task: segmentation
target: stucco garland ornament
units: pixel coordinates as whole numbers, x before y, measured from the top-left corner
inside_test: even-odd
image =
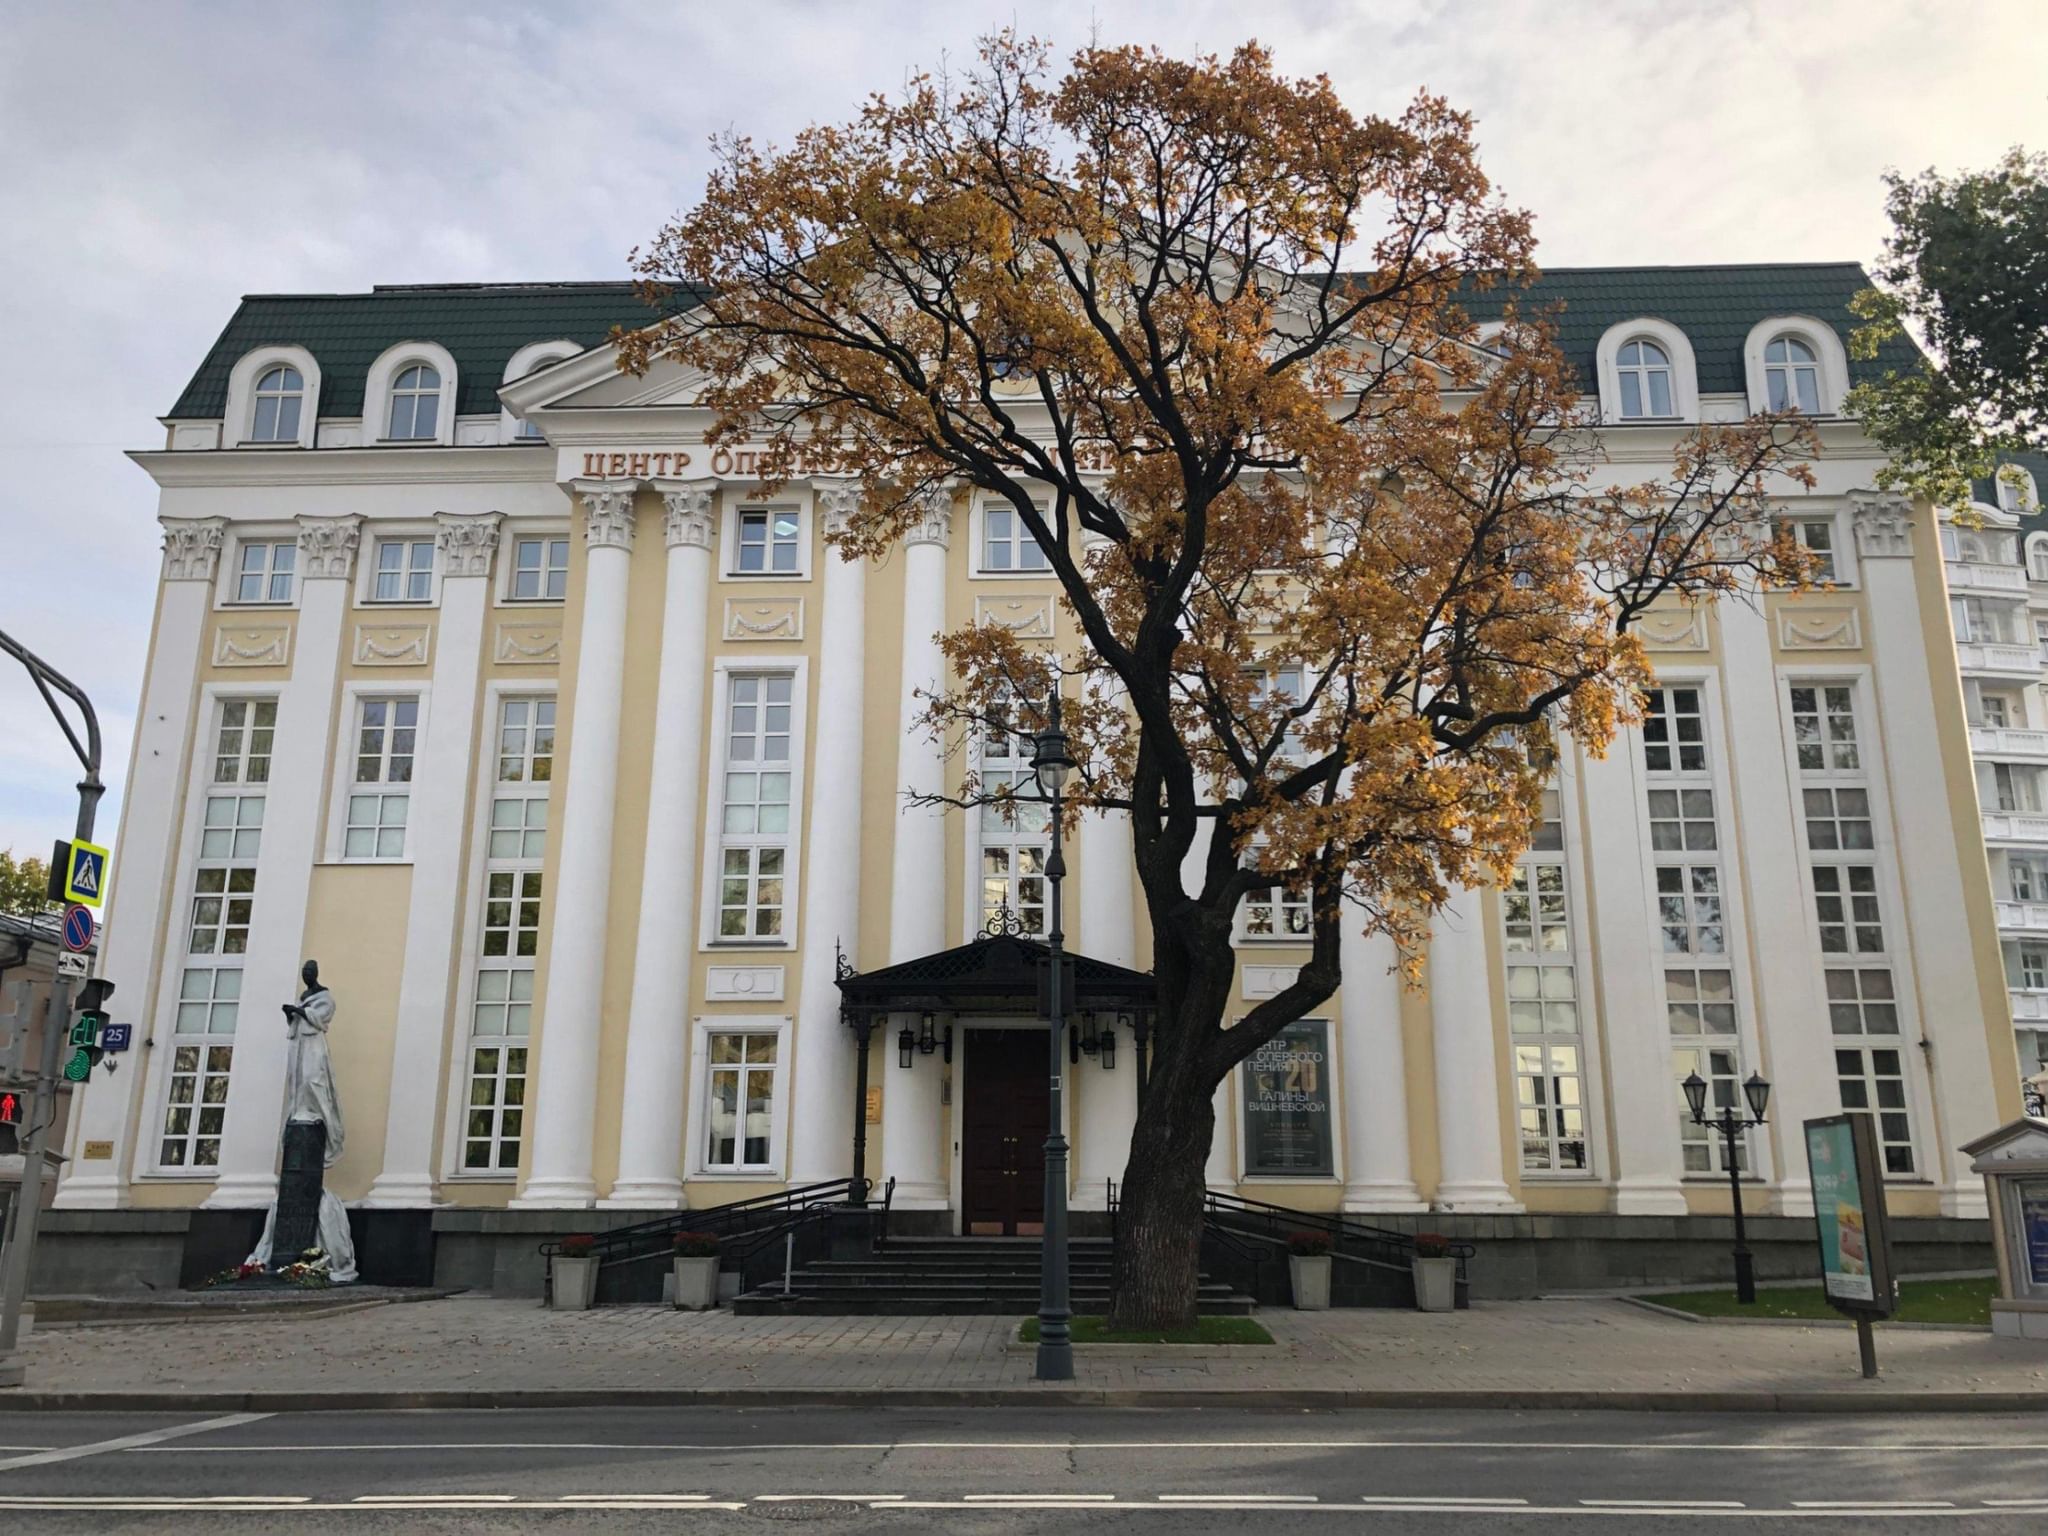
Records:
[[[272,1252],[292,1253],[294,1260],[274,1271],[293,1283],[305,1283],[309,1264],[320,1264],[330,1284],[348,1284],[357,1279],[357,1266],[345,1207],[324,1184],[324,1169],[339,1159],[344,1148],[345,1131],[333,1077],[327,1034],[337,1012],[332,992],[320,983],[317,962],[309,958],[301,971],[306,986],[297,1002],[282,1004],[289,1039],[282,1132],[283,1154],[277,1197],[268,1214],[261,1238],[244,1265],[244,1273],[272,1273]]]

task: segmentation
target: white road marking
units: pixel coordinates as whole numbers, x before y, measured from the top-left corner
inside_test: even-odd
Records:
[[[1905,1510],[1926,1510],[1951,1509],[1955,1507],[1952,1501],[1938,1500],[1878,1500],[1804,1501],[1794,1500],[1791,1506],[1796,1509],[1827,1510],[1854,1512],[1878,1511],[1890,1509]]]
[[[170,1451],[179,1454],[292,1454],[354,1452],[604,1451],[817,1453],[915,1450],[938,1451],[1141,1451],[1464,1450],[1558,1452],[1582,1451],[1804,1454],[1815,1452],[1856,1452],[1887,1455],[2015,1453],[2048,1453],[2048,1442],[1958,1442],[1893,1444],[1878,1440],[1851,1443],[1787,1442],[1673,1442],[1629,1443],[1504,1440],[1293,1439],[1284,1440],[960,1442],[940,1441],[726,1443],[668,1442],[437,1442],[167,1446],[136,1445],[134,1452]]]
[[[1099,1502],[1115,1500],[1118,1496],[1113,1493],[1032,1493],[1006,1494],[966,1494],[961,1496],[965,1502],[995,1502],[1008,1503],[1023,1500],[1038,1502]]]
[[[698,1501],[707,1500],[712,1496],[701,1493],[644,1492],[634,1493],[562,1494],[557,1497],[565,1502],[601,1505],[615,1502],[654,1499],[669,1501]]]
[[[1746,1507],[1742,1501],[1722,1500],[1640,1499],[1596,1498],[1580,1500],[1581,1504],[1591,1508],[1687,1509],[1692,1510],[1723,1509],[1742,1509]]]
[[[1987,1499],[1982,1501],[1986,1508],[2024,1510],[2048,1508],[2048,1498],[2031,1498],[2029,1499]]]
[[[377,1504],[394,1503],[411,1504],[439,1502],[477,1503],[517,1503],[518,1496],[513,1494],[459,1493],[438,1494],[428,1493],[409,1493],[405,1494],[374,1494],[357,1496],[352,1502],[360,1504]]]
[[[183,1496],[149,1494],[135,1497],[195,1507],[207,1507],[220,1504],[290,1507],[309,1504],[311,1496],[250,1494]],[[86,1507],[97,1506],[119,1495],[69,1495],[48,1493],[32,1495],[0,1495],[0,1508],[22,1505],[33,1506],[54,1503]]]
[[[273,1416],[267,1413],[237,1413],[80,1445],[48,1449],[0,1460],[0,1472],[30,1467],[61,1463],[107,1453],[131,1450],[186,1436],[255,1422]]]
[[[1225,1501],[1233,1503],[1318,1503],[1318,1497],[1314,1495],[1242,1493],[1205,1493],[1201,1494],[1160,1494],[1155,1497],[1161,1502],[1208,1502]]]
[[[1476,1506],[1491,1508],[1509,1505],[1526,1505],[1527,1500],[1512,1497],[1405,1496],[1383,1495],[1359,1495],[1360,1502],[1371,1505],[1385,1503],[1407,1506],[1426,1505],[1451,1507]]]
[[[864,1494],[805,1493],[801,1494],[770,1494],[753,1496],[752,1502],[763,1503],[817,1501],[883,1504],[904,1499],[904,1494]]]

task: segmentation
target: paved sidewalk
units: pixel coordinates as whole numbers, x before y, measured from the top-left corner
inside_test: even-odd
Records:
[[[1986,1333],[1879,1329],[1880,1380],[1859,1379],[1853,1331],[1845,1326],[1699,1326],[1608,1299],[1482,1304],[1455,1316],[1401,1311],[1261,1312],[1277,1347],[1206,1354],[1148,1349],[1080,1352],[1071,1389],[1032,1384],[1030,1355],[1008,1351],[1015,1318],[761,1318],[633,1306],[562,1314],[528,1301],[466,1296],[312,1317],[47,1330],[26,1342],[27,1388],[0,1392],[0,1405],[307,1408],[562,1405],[598,1402],[1080,1402],[1335,1406],[1598,1407],[1780,1409],[2048,1408],[2048,1349],[1996,1340]]]

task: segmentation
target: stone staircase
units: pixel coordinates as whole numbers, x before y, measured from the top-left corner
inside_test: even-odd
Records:
[[[1039,1298],[1041,1247],[1038,1238],[892,1238],[881,1251],[859,1257],[816,1260],[795,1271],[785,1295],[780,1278],[737,1297],[731,1307],[737,1315],[1025,1315],[1035,1312]],[[1071,1305],[1075,1313],[1106,1313],[1109,1307],[1112,1257],[1109,1239],[1073,1239],[1070,1245]],[[1197,1307],[1206,1315],[1243,1315],[1254,1310],[1254,1299],[1204,1275]]]

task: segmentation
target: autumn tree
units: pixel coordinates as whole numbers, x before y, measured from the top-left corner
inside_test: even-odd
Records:
[[[0,912],[29,916],[56,909],[47,894],[48,868],[43,861],[31,855],[17,860],[10,850],[0,850]]]
[[[1035,726],[1037,703],[1057,679],[1084,766],[1077,805],[1128,812],[1160,1003],[1155,1056],[1122,1187],[1116,1325],[1183,1325],[1192,1318],[1213,1094],[1230,1070],[1338,988],[1341,925],[1391,933],[1411,958],[1451,889],[1501,880],[1529,837],[1556,731],[1602,749],[1650,676],[1634,628],[1653,602],[1726,590],[1759,571],[1796,580],[1798,554],[1765,536],[1766,486],[1801,480],[1806,434],[1790,417],[1698,429],[1655,484],[1595,490],[1599,452],[1551,334],[1514,296],[1533,275],[1531,221],[1488,191],[1467,116],[1424,94],[1393,119],[1352,113],[1324,79],[1284,79],[1260,46],[1183,62],[1149,50],[1085,48],[1058,77],[1043,47],[1004,33],[986,42],[965,79],[918,77],[843,125],[811,127],[784,150],[723,139],[702,200],[635,258],[654,298],[687,289],[695,307],[620,339],[629,370],[667,358],[700,376],[717,442],[765,441],[769,478],[860,473],[865,507],[839,542],[844,558],[879,557],[916,522],[928,493],[964,490],[1008,505],[1045,552],[1075,643],[1056,652],[989,625],[944,636],[956,673],[930,701],[929,726],[946,735]],[[1233,918],[1243,900],[1282,885],[1312,893],[1306,964],[1280,993],[1235,1016]],[[1505,284],[1505,324],[1481,344],[1462,300]],[[985,792],[966,774],[950,798],[971,805]]]
[[[1881,478],[1953,507],[1969,501],[1971,480],[1990,478],[2002,456],[2024,451],[2048,452],[2048,157],[2015,149],[1991,169],[1945,177],[1931,170],[1909,178],[1894,172],[1885,177],[1891,231],[1874,274],[1877,286],[1858,296],[1853,306],[1866,322],[1850,339],[1853,354],[1870,359],[1909,329],[1927,344],[1931,358],[1905,348],[1909,359],[1854,389],[1847,406],[1893,457]]]

